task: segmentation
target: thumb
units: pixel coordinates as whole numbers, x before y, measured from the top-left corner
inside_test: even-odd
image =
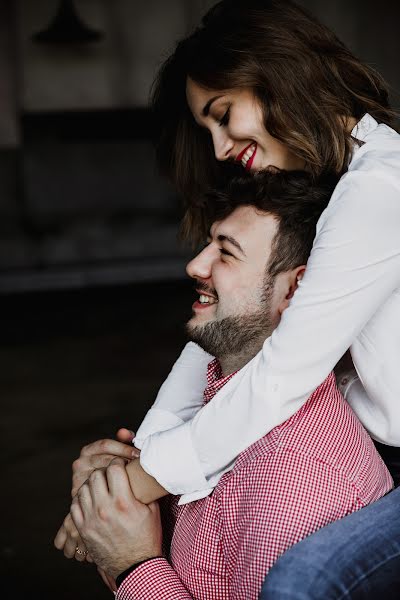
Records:
[[[116,436],[117,440],[124,443],[129,444],[133,443],[132,442],[135,437],[135,433],[133,431],[129,430],[126,428],[121,428],[117,431]]]

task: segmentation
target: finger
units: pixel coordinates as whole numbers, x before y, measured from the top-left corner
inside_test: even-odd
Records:
[[[94,471],[90,476],[88,482],[91,495],[91,499],[94,505],[98,505],[106,497],[108,497],[109,493],[105,472],[102,468]],[[118,458],[117,460],[123,460]]]
[[[85,457],[106,454],[114,456],[119,456],[123,458],[131,458],[132,452],[132,448],[129,444],[116,440],[107,439],[103,439],[88,445],[83,448],[80,454]]]
[[[59,529],[54,540],[54,545],[58,550],[62,550],[64,547],[65,543],[67,539],[67,532],[63,524]]]
[[[74,524],[77,529],[79,530],[83,527],[84,523],[84,516],[79,502],[78,495],[77,497],[76,495],[71,504],[70,513]]]
[[[133,442],[135,438],[135,433],[132,431],[125,428],[121,428],[117,431],[116,436],[118,440],[125,443],[126,444],[133,444]],[[139,449],[134,446],[132,448],[132,457],[135,458],[139,458],[140,456],[140,449]]]
[[[88,482],[85,482],[79,489],[75,498],[77,498],[84,517],[85,518],[90,514],[93,508],[93,502],[90,489]]]
[[[82,465],[84,461],[88,462],[89,459],[78,459],[74,462],[73,467],[72,485],[71,496],[74,497],[83,483],[89,478],[92,472],[96,469],[106,468],[116,456],[112,454],[97,454],[90,457],[90,467],[86,465],[84,469]],[[128,460],[133,458],[133,456],[129,456]]]
[[[76,530],[69,535],[63,548],[64,556],[69,559],[74,558],[76,550],[77,545],[79,540],[79,536]]]
[[[117,431],[116,436],[118,441],[128,444],[132,443],[132,442],[135,437],[135,433],[132,431],[126,428],[121,428]]]
[[[65,542],[62,547],[64,554],[67,558],[73,558],[75,553],[76,546],[80,538],[78,531],[74,523],[70,512],[64,520],[63,527],[66,533]]]
[[[127,462],[127,461],[121,458],[117,457],[110,462],[109,466],[114,465],[120,465],[124,467],[126,466]]]
[[[87,550],[85,545],[81,538],[79,537],[76,541],[74,558],[79,562],[85,562],[87,558]]]
[[[133,447],[132,450],[132,458],[140,458],[141,450],[135,447]]]
[[[108,486],[112,496],[117,496],[130,502],[132,501],[137,502],[133,495],[125,465],[119,464],[111,464],[106,470]]]

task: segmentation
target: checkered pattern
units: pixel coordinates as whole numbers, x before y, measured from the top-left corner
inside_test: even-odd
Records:
[[[198,501],[178,507],[178,497],[171,496],[163,503],[171,522],[164,526],[164,537],[168,538],[171,529],[169,560],[158,558],[143,564],[124,580],[117,593],[117,600],[254,600],[258,598],[265,575],[280,555],[291,546],[317,529],[358,509],[381,497],[392,488],[392,480],[372,441],[338,391],[332,373],[296,414],[241,453],[232,470],[224,475],[211,495]],[[213,360],[208,369],[208,386],[204,394],[204,401],[208,402],[230,377],[222,378],[219,362]]]

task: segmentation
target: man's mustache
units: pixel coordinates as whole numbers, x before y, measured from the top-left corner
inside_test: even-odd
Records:
[[[206,292],[211,295],[215,297],[218,301],[218,295],[217,291],[213,288],[209,287],[206,283],[202,282],[203,281],[196,280],[194,287],[194,288],[197,292],[198,290]]]

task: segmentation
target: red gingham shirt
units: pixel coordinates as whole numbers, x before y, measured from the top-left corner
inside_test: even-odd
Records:
[[[280,555],[292,545],[321,527],[359,509],[382,496],[392,488],[392,480],[371,439],[337,389],[334,377],[331,373],[298,412],[241,453],[231,471],[225,473],[210,496],[178,507],[179,496],[165,498],[171,523],[164,525],[164,538],[169,546],[169,557],[152,559],[136,568],[123,582],[116,593],[119,600],[257,600],[265,575]],[[214,395],[233,375],[223,378],[219,363],[215,359],[208,367],[208,385],[204,393],[204,402],[210,401]]]

